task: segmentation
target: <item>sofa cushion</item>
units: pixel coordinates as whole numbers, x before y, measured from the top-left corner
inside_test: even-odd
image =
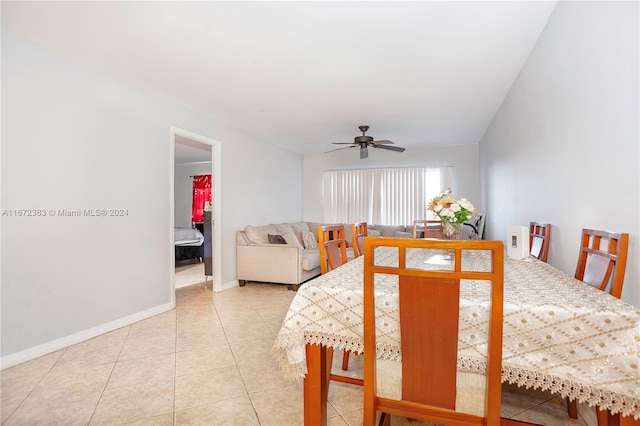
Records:
[[[394,237],[397,231],[404,232],[406,231],[406,227],[402,225],[398,226],[376,225],[373,228],[380,231],[382,237]]]
[[[304,249],[302,256],[302,268],[306,271],[310,271],[320,266],[319,249]]]
[[[412,238],[413,236],[413,232],[396,231],[394,235],[395,238]]]
[[[255,244],[269,244],[268,234],[278,234],[274,225],[273,224],[258,227],[249,225],[245,226],[244,230],[250,243]]]
[[[317,239],[314,234],[310,231],[306,231],[302,233],[302,237],[303,245],[305,249],[317,249],[318,247],[318,243]]]
[[[317,242],[318,240],[318,227],[324,225],[323,223],[313,222],[307,222],[309,230],[313,233],[316,239]]]
[[[382,235],[381,232],[381,231],[374,229],[367,229],[367,236],[375,237],[379,237]]]
[[[283,237],[288,245],[294,245],[300,248],[301,249],[303,249],[303,245],[299,242],[297,238],[293,232],[289,232],[284,234]]]
[[[294,223],[290,223],[288,224],[291,228],[296,237],[301,245],[303,244],[302,235],[303,232],[307,232],[310,231],[309,227],[306,222],[296,222]]]
[[[270,244],[287,244],[287,243],[284,237],[281,235],[275,234],[277,235],[272,234],[268,234],[268,240]]]

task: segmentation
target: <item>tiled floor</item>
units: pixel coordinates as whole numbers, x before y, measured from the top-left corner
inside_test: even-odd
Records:
[[[175,287],[176,289],[195,284],[204,282],[204,263],[195,261],[183,261],[175,266]],[[207,280],[209,285],[212,278],[209,276]]]
[[[302,400],[302,383],[285,380],[272,357],[272,344],[294,294],[286,286],[250,283],[245,287],[212,294],[210,281],[206,289],[201,283],[176,290],[177,308],[165,313],[2,371],[1,416],[2,425],[250,425],[299,425],[303,423]],[[581,405],[581,418],[573,421],[567,417],[563,401],[538,392],[526,392],[521,389],[511,388],[504,391],[504,415],[548,425],[595,425],[595,412]],[[333,382],[330,388],[329,425],[360,425],[362,421],[362,389]],[[394,417],[392,425],[408,424],[415,426],[421,424]],[[349,370],[361,368],[361,358],[353,358]]]

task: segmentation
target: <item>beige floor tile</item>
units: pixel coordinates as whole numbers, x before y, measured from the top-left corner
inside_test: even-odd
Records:
[[[126,339],[129,333],[130,326],[127,326],[77,344],[70,347],[63,354],[57,364],[82,365],[89,365],[115,363]]]
[[[328,426],[348,426],[349,424],[343,417],[339,416],[335,416],[335,417],[328,418],[327,422]]]
[[[122,349],[117,361],[121,361],[158,355],[175,353],[176,347],[176,333],[175,326],[173,330],[160,328],[157,328],[134,331],[131,332],[122,348]]]
[[[246,324],[238,326],[225,326],[224,331],[230,344],[257,339],[270,338],[275,341],[276,335],[268,328],[264,322],[261,321],[253,324]]]
[[[175,268],[175,286],[180,289],[193,286],[194,284],[198,284],[203,283],[205,279],[204,272],[204,263],[192,263],[194,264],[178,265]]]
[[[205,405],[183,410],[176,411],[176,425],[209,426],[214,426],[218,425],[223,426],[235,425],[240,426],[248,426],[259,425],[259,423],[250,400],[247,396],[242,396],[235,398],[229,399]]]
[[[242,327],[249,328],[255,324],[262,324],[264,323],[261,317],[256,311],[252,310],[247,311],[245,305],[240,309],[229,309],[231,310],[218,309],[218,312],[222,326],[226,329],[228,327]]]
[[[92,394],[84,394],[73,397],[56,400],[43,400],[39,398],[29,396],[20,406],[8,419],[2,426],[22,426],[26,425],[33,426],[41,425],[45,426],[58,425],[88,425],[100,396],[100,392],[96,392]]]
[[[186,328],[178,327],[176,346],[177,352],[202,348],[207,348],[213,346],[228,345],[226,334],[222,328],[213,328],[209,327],[195,328]]]
[[[24,363],[2,370],[0,374],[0,400],[1,424],[5,421],[43,378],[64,353],[66,349],[45,355]]]
[[[175,376],[176,364],[176,356],[174,352],[169,354],[159,355],[117,362],[105,389],[110,390],[135,385],[144,384],[150,381],[172,381]]]
[[[223,344],[195,349],[176,353],[176,377],[227,367],[235,367],[235,361],[229,345],[224,342]]]
[[[502,384],[501,416],[510,418],[531,408],[539,405],[553,398],[553,396],[547,392],[519,387],[514,384]]]
[[[524,412],[512,417],[513,419],[530,422],[535,422],[543,425],[556,426],[578,426],[576,425],[585,426],[586,424],[583,418],[571,419],[567,414],[565,401],[561,398],[555,398]]]
[[[111,425],[145,419],[173,412],[174,396],[174,380],[166,381],[156,381],[104,391],[91,421],[90,425]]]
[[[273,359],[273,350],[274,338],[268,337],[270,338],[258,339],[247,341],[231,342],[230,346],[237,364],[246,364],[258,362],[262,362]]]
[[[174,426],[173,417],[174,417],[173,413],[168,413],[158,416],[156,416],[144,419],[136,420],[129,422],[122,423],[122,425],[131,426]]]
[[[358,410],[351,412],[342,414],[341,417],[345,422],[347,425],[352,426],[361,426],[363,422],[363,410],[361,409],[362,410]]]
[[[103,391],[112,372],[115,364],[81,365],[75,365],[64,364],[54,366],[50,371],[34,389],[29,396],[40,401],[55,400],[62,400],[87,394],[93,395],[99,394]]]
[[[210,310],[206,311],[193,311],[188,314],[184,314],[178,315],[177,326],[178,333],[186,331],[201,330],[222,330],[222,325],[216,312]]]
[[[251,400],[258,416],[261,426],[302,425],[304,421],[303,398],[302,383],[298,383],[290,386],[277,389],[271,389],[250,394]],[[338,415],[333,411],[332,416]]]
[[[180,376],[176,378],[175,387],[175,410],[182,410],[208,404],[222,400],[246,395],[247,393],[238,370],[235,366],[231,368],[222,368],[185,376]]]
[[[274,359],[267,359],[260,362],[251,362],[247,364],[237,364],[247,390],[250,394],[253,393],[275,388],[286,387],[298,382],[286,378]]]
[[[363,387],[337,382],[331,382],[329,388],[329,394],[328,399],[331,404],[340,415],[363,409],[363,404],[364,398]]]

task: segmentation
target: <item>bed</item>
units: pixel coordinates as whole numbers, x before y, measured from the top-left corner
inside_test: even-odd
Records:
[[[203,245],[204,239],[204,235],[197,228],[174,228],[175,260],[176,262],[186,260],[196,259],[201,260],[204,256],[204,249]]]

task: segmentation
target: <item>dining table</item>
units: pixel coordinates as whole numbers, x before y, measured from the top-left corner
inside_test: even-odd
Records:
[[[504,272],[504,296],[502,382],[545,391],[605,410],[621,424],[640,424],[640,309],[595,288],[532,256],[521,260],[512,259],[505,255]],[[341,266],[302,285],[293,299],[273,346],[274,355],[285,376],[294,379],[304,379],[305,425],[326,425],[326,405],[329,379],[328,358],[333,350],[348,350],[354,353],[363,353],[363,291],[364,257],[360,256]],[[483,366],[478,363],[476,353],[482,333],[476,333],[473,324],[487,321],[486,296],[470,283],[462,281],[460,297],[460,330],[458,348],[458,371],[483,372]],[[377,333],[377,358],[401,362],[397,281],[375,278],[376,323],[383,325]],[[428,268],[430,264],[446,263],[446,252],[415,250],[406,260],[417,268]],[[375,258],[393,265],[397,260],[397,252],[390,247],[378,247]],[[481,255],[463,260],[472,268],[486,264]]]

